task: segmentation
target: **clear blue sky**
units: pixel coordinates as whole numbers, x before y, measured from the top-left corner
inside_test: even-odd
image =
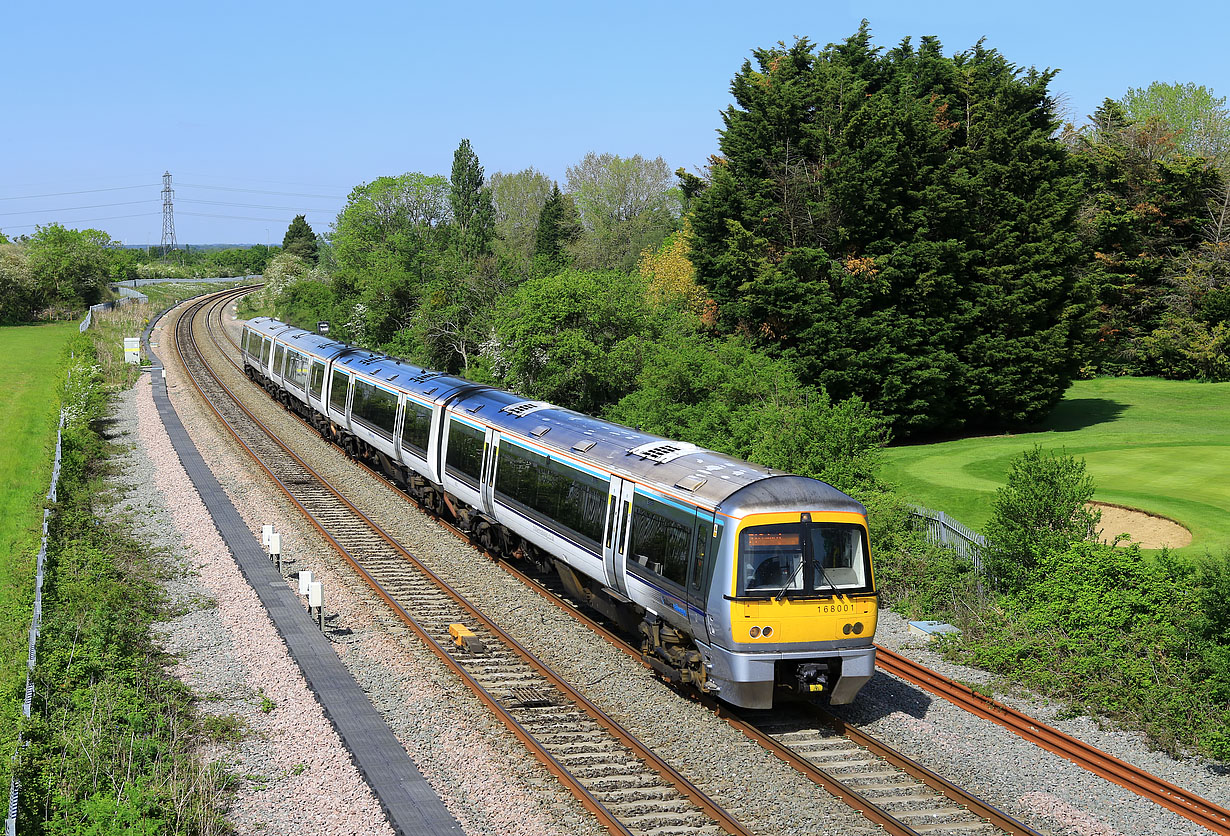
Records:
[[[176,231],[179,242],[279,243],[292,216],[304,211],[316,231],[326,231],[352,187],[375,177],[412,171],[447,174],[458,141],[469,137],[488,174],[534,167],[563,183],[566,169],[590,151],[664,158],[671,167],[699,168],[716,149],[719,112],[730,103],[729,82],[753,49],[803,36],[822,44],[844,39],[867,17],[877,45],[892,46],[905,36],[937,35],[950,55],[983,38],[1015,64],[1062,70],[1053,84],[1072,120],[1080,121],[1104,99],[1157,80],[1203,83],[1219,95],[1230,94],[1230,65],[1223,50],[1230,9],[1225,3],[1053,2],[794,2],[504,2],[273,2],[269,0],[89,3],[10,3],[0,17],[0,229],[12,237],[51,221],[100,228],[128,244],[160,243],[162,172],[174,174]]]

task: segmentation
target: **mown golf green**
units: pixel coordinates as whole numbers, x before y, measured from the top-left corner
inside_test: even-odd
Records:
[[[1004,482],[1010,458],[1036,444],[1048,450],[1061,450],[1084,459],[1096,485],[1095,500],[1131,507],[1177,520],[1192,532],[1193,541],[1182,553],[1220,552],[1230,547],[1230,385],[1141,378],[1101,378],[1074,383],[1048,420],[1035,432],[893,447],[885,451],[883,476],[913,502],[944,512],[977,529],[989,519],[994,493]]]
[[[20,554],[29,557],[31,543],[37,551],[37,536],[41,534],[42,503],[49,486],[58,417],[56,406],[60,383],[58,370],[61,351],[69,336],[77,330],[78,322],[33,326],[0,327],[0,355],[7,360],[0,367],[0,390],[3,394],[3,407],[0,412],[0,554],[5,562]],[[0,571],[7,577],[10,565],[2,565]]]

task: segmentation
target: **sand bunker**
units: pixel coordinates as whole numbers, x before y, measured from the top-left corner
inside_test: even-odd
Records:
[[[1185,527],[1170,519],[1127,507],[1098,502],[1088,503],[1101,512],[1100,536],[1105,541],[1110,542],[1119,534],[1126,533],[1143,548],[1156,549],[1164,547],[1177,548],[1191,544],[1192,535]]]

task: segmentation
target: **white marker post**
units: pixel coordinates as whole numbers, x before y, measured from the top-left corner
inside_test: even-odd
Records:
[[[322,583],[313,581],[308,584],[308,600],[309,608],[317,608],[319,627],[323,633],[323,596]]]
[[[281,537],[280,533],[275,532],[270,536],[269,545],[269,551],[270,557],[280,572],[281,570],[281,554],[282,550]]]

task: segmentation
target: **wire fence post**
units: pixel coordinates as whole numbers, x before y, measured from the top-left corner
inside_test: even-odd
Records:
[[[22,708],[22,720],[30,720],[34,691],[34,673],[36,662],[37,642],[41,629],[42,599],[49,534],[49,524],[52,512],[50,508],[45,508],[43,513],[42,538],[36,561],[35,591],[29,638],[26,683]],[[15,836],[20,788],[20,781],[16,778],[15,769],[23,743],[20,727],[16,747],[12,757],[13,769],[10,774],[10,783],[8,807],[5,823],[5,836]],[[58,482],[61,472],[63,431],[65,424],[65,411],[61,404],[52,473],[47,498],[48,504],[54,505],[58,500]],[[84,331],[89,325],[92,316],[87,312],[79,330]]]
[[[963,559],[971,563],[976,574],[983,575],[982,557],[987,543],[984,536],[942,512],[920,506],[911,506],[910,514],[923,529],[928,541],[936,545],[952,549]]]

